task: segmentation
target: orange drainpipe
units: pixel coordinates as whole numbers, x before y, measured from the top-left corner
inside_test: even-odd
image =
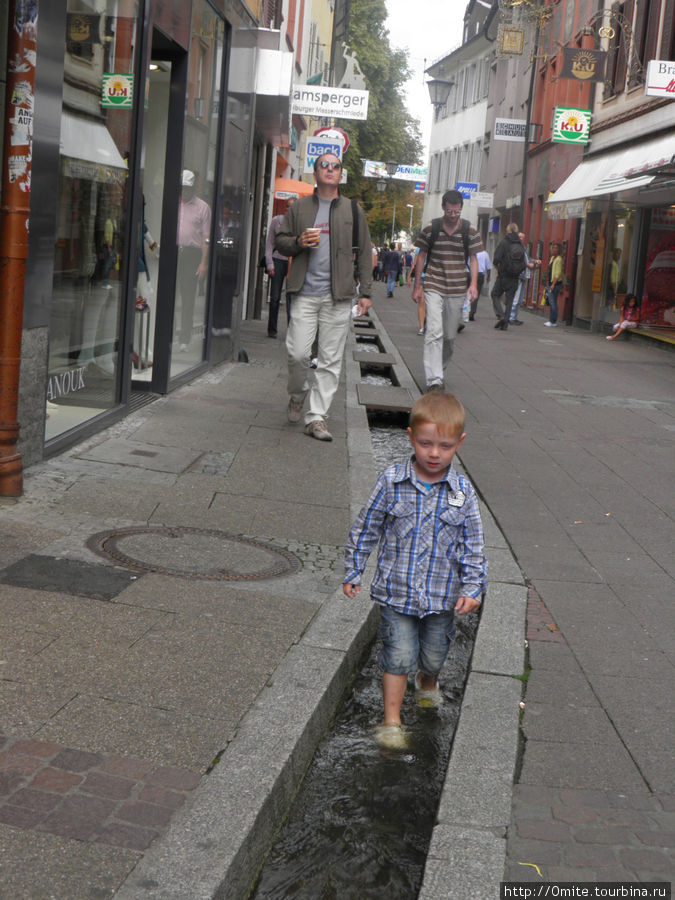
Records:
[[[22,462],[17,446],[19,432],[18,407],[25,277],[28,248],[35,72],[37,38],[38,0],[14,0],[10,3],[7,57],[7,76],[2,179],[2,204],[0,208],[0,496],[19,496],[23,491]]]

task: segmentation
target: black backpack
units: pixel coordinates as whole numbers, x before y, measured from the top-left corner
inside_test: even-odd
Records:
[[[442,225],[443,217],[433,218],[431,224],[431,233],[424,266],[423,275],[427,268],[433,247],[438,237]],[[461,218],[460,223],[460,231],[463,244],[465,260],[466,265],[469,266],[469,235],[470,221]],[[467,274],[467,283],[471,279]]]
[[[517,242],[508,241],[506,250],[500,262],[500,272],[511,277],[517,277],[526,269],[526,261],[525,248],[519,239]]]

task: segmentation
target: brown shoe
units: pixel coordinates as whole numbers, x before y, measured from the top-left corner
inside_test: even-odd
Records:
[[[328,431],[325,422],[322,420],[314,420],[305,427],[305,434],[321,441],[332,441],[332,436]]]
[[[300,421],[303,406],[304,404],[305,396],[304,394],[300,400],[296,400],[292,397],[290,397],[287,409],[287,417],[289,422],[294,424]]]

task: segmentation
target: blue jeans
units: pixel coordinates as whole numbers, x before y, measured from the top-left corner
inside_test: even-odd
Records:
[[[400,675],[420,671],[428,675],[437,675],[441,670],[450,649],[454,636],[454,612],[442,612],[420,617],[400,613],[387,606],[380,606],[381,621],[379,633],[383,643],[378,659],[381,669],[389,674]]]
[[[557,323],[558,317],[558,296],[562,285],[558,282],[550,291],[548,300],[550,308],[550,312],[549,321],[553,324]]]
[[[389,271],[387,278],[387,294],[393,294],[396,285],[397,279],[397,273],[395,272]]]

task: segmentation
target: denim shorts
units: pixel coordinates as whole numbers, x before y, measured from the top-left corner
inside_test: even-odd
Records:
[[[454,637],[454,611],[443,612],[422,617],[400,613],[387,606],[380,606],[381,619],[379,633],[383,644],[378,657],[380,668],[385,672],[396,675],[413,673],[419,671],[429,675],[437,675],[443,666]]]

